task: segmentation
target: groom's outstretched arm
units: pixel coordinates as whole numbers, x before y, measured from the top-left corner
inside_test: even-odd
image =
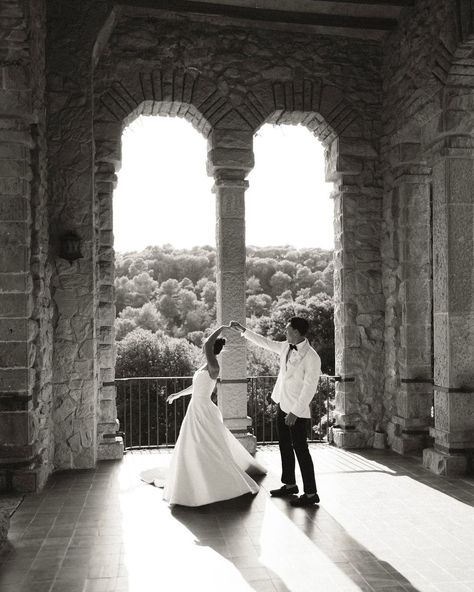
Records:
[[[281,354],[283,350],[286,346],[286,342],[277,342],[262,336],[252,331],[236,321],[231,321],[230,326],[234,329],[240,332],[242,336],[256,345],[278,354]]]

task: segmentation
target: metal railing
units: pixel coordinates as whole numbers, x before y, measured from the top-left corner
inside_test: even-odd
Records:
[[[167,396],[191,385],[192,377],[187,377],[148,377],[118,378],[115,382],[117,390],[117,412],[124,438],[125,448],[150,448],[174,446],[190,400],[189,396],[182,397],[171,404],[166,403]],[[248,377],[247,384],[247,412],[252,421],[252,430],[259,444],[272,443],[277,441],[276,419],[277,405],[269,398],[276,380],[275,376]],[[332,425],[332,414],[334,394],[334,377],[323,375],[320,380],[316,394],[310,406],[311,412],[311,419],[308,429],[308,437],[310,441],[322,441],[326,438],[328,426]],[[212,397],[216,403],[216,393]]]

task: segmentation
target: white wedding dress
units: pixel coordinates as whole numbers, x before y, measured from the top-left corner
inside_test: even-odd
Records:
[[[184,418],[169,468],[164,481],[164,492],[163,499],[169,503],[187,506],[199,506],[237,497],[247,493],[257,493],[260,486],[246,473],[265,474],[267,470],[255,460],[224,425],[221,412],[211,399],[216,382],[210,376],[207,369],[201,368],[193,376],[193,387],[191,400]],[[151,469],[140,474],[142,479],[157,486],[163,486],[163,480],[159,478],[160,470]]]

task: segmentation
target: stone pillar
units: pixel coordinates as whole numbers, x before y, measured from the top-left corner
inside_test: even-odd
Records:
[[[474,150],[465,147],[466,137],[448,137],[437,155],[433,167],[433,219],[434,235],[433,239],[434,281],[434,427],[429,432],[434,438],[434,446],[424,450],[423,458],[425,466],[437,474],[450,475],[462,475],[471,468],[474,450],[474,269],[472,259],[474,244]]]
[[[0,118],[0,258],[0,490],[34,491],[42,487],[52,469],[51,454],[51,312],[49,288],[47,215],[46,210],[44,69],[45,4],[40,0],[32,5],[14,1],[0,9],[0,33],[4,46],[0,62],[1,79],[0,90],[1,113]]]
[[[246,283],[245,266],[246,256],[245,233],[245,193],[248,183],[245,178],[253,166],[252,133],[232,130],[214,130],[209,137],[209,172],[214,175],[216,200],[217,284],[217,323],[227,323],[233,319],[245,324],[245,299]],[[227,336],[227,344],[222,357],[221,377],[218,394],[218,402],[226,425],[249,451],[255,452],[256,438],[247,432],[252,420],[247,415],[246,342],[240,337],[229,332]]]
[[[397,162],[392,168],[393,178],[392,199],[398,203],[398,219],[391,222],[398,225],[398,272],[399,278],[398,299],[401,304],[400,348],[398,362],[400,385],[396,392],[395,413],[391,420],[394,425],[394,434],[391,444],[393,451],[403,454],[414,451],[421,451],[426,444],[431,418],[431,410],[433,394],[432,347],[432,263],[431,228],[431,169],[424,163],[415,161],[417,156],[410,154],[419,147],[415,144],[396,146]]]
[[[99,302],[97,319],[98,333],[98,370],[99,374],[98,397],[99,402],[97,424],[98,451],[97,456],[98,460],[120,459],[123,455],[123,438],[116,433],[119,426],[116,404],[115,369],[115,333],[114,329],[115,313],[115,303],[114,280],[115,273],[112,224],[113,220],[112,209],[113,191],[116,185],[115,167],[113,163],[101,162],[96,157],[97,169],[95,173],[97,242],[97,261],[96,272],[99,288]]]
[[[335,244],[334,259],[336,376],[335,425],[332,431],[334,443],[341,448],[363,448],[371,445],[376,423],[382,419],[381,393],[382,389],[383,322],[384,300],[382,290],[382,278],[380,246],[382,201],[381,184],[378,179],[377,154],[370,144],[362,139],[348,138],[339,138],[332,143],[328,154],[326,179],[333,182]]]

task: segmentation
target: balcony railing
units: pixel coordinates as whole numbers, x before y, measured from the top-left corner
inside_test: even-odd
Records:
[[[167,396],[191,385],[192,377],[135,377],[116,379],[117,395],[117,412],[124,438],[126,448],[150,448],[174,446],[190,400],[189,396],[182,397],[171,404],[166,403]],[[252,430],[259,444],[272,443],[277,441],[276,419],[277,405],[269,398],[276,380],[275,376],[248,377],[247,384],[247,412],[252,421]],[[311,420],[308,426],[308,437],[310,441],[322,441],[326,439],[328,428],[333,422],[334,377],[322,375],[315,396],[310,406],[311,412]],[[216,393],[212,397],[216,403]]]

